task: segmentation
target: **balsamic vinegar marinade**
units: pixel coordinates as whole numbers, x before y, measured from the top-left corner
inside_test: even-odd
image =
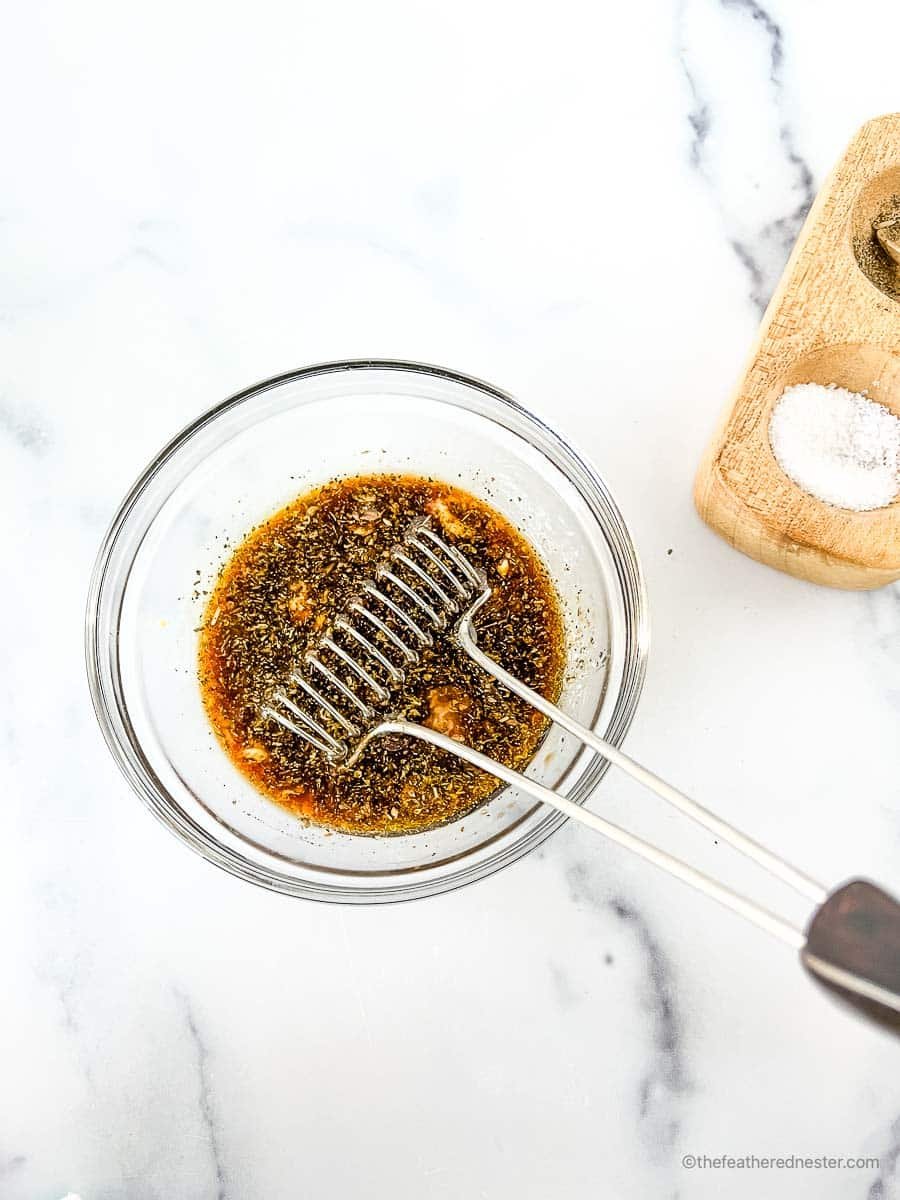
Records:
[[[418,832],[461,817],[496,791],[497,780],[446,752],[409,737],[374,738],[351,769],[334,768],[317,750],[261,713],[266,700],[329,629],[333,619],[413,523],[428,513],[439,532],[486,572],[492,593],[475,620],[480,647],[519,679],[553,701],[559,697],[564,661],[563,628],[556,591],[534,550],[507,520],[483,501],[449,485],[410,475],[373,475],[337,480],[302,496],[253,531],[225,565],[208,602],[200,633],[199,676],[203,700],[213,728],[235,766],[269,797],[303,818],[357,835]],[[536,751],[548,722],[483,672],[445,635],[423,650],[392,702],[392,710],[463,741],[513,768],[522,769]]]

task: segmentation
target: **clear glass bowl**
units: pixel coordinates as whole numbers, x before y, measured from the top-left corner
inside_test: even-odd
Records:
[[[507,787],[462,820],[422,834],[386,838],[356,837],[304,824],[258,793],[229,761],[209,728],[200,697],[196,671],[197,633],[207,593],[229,551],[251,527],[307,489],[336,477],[387,470],[432,475],[485,498],[519,527],[541,555],[557,584],[565,613],[568,663],[561,704],[617,745],[630,724],[643,682],[648,639],[645,591],[636,552],[625,523],[603,481],[564,441],[504,393],[483,382],[447,370],[408,362],[366,360],[323,364],[269,379],[228,399],[190,425],[156,456],[124,501],[101,547],[90,588],[86,634],[87,666],[94,707],[110,749],[133,788],[156,816],[207,860],[249,881],[295,896],[347,902],[382,902],[436,894],[485,876],[528,853],[563,823],[562,816]],[[589,795],[605,771],[606,764],[554,728],[529,766],[529,773],[579,803]]]

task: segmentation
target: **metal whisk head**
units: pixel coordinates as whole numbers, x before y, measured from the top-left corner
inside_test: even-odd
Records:
[[[354,756],[354,743],[365,738],[405,679],[405,668],[419,661],[421,648],[433,645],[435,635],[445,634],[453,623],[458,631],[491,594],[485,576],[455,547],[447,543],[424,519],[413,526],[374,571],[374,579],[363,581],[357,594],[334,621],[331,630],[289,678],[299,691],[292,700],[281,688],[272,693],[262,713],[311,744],[336,765]]]

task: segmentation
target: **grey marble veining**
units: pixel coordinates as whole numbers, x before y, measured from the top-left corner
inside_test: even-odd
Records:
[[[867,1193],[867,1200],[889,1200],[900,1191],[897,1184],[898,1164],[900,1164],[900,1116],[891,1125],[884,1143],[881,1166]]]
[[[49,439],[49,435],[44,426],[33,414],[23,410],[4,399],[0,399],[0,434],[10,437],[17,446],[36,456],[43,454],[46,450]]]
[[[196,1051],[196,1064],[198,1080],[198,1106],[203,1126],[206,1130],[211,1164],[211,1183],[210,1194],[215,1196],[217,1200],[227,1200],[226,1171],[222,1158],[218,1125],[214,1108],[213,1082],[210,1070],[210,1054],[205,1041],[199,1029],[193,1009],[187,997],[182,993],[176,991],[176,997],[183,1012],[189,1034]]]
[[[648,1155],[654,1160],[665,1161],[670,1157],[679,1135],[679,1097],[690,1089],[681,1037],[681,1025],[670,961],[647,919],[631,901],[608,893],[597,885],[596,869],[583,860],[569,864],[566,875],[572,900],[577,904],[586,904],[599,913],[609,913],[622,925],[631,944],[626,944],[626,954],[639,950],[640,994],[637,999],[638,1006],[646,1011],[648,1018],[649,1061],[637,1087],[639,1115]]]
[[[689,158],[717,199],[727,240],[748,275],[752,303],[762,314],[816,193],[813,172],[798,148],[796,137],[784,104],[785,45],[782,28],[767,8],[753,0],[720,0],[718,19],[708,10],[717,6],[684,0],[679,13],[679,56],[694,104],[687,117],[692,131]],[[757,150],[751,165],[756,178],[747,180],[747,163],[738,155],[719,155],[721,144],[735,137],[731,106],[748,106],[772,125],[771,136]],[[715,88],[721,85],[710,65],[715,60],[735,65],[729,50],[736,48],[754,64],[749,87],[737,91],[731,78],[727,92],[717,96]],[[774,207],[760,207],[757,196],[748,197],[748,182],[755,191],[763,177]],[[714,27],[713,38],[696,37],[695,25]]]
[[[881,0],[803,5],[777,0],[651,0],[597,7],[570,0],[542,12],[463,1],[447,10],[407,3],[230,7],[163,3],[147,11],[50,0],[11,11],[0,52],[0,490],[5,573],[0,595],[0,784],[0,1197],[4,1200],[201,1200],[363,1196],[399,1200],[644,1200],[644,1196],[877,1200],[900,1198],[900,1045],[832,1005],[785,952],[733,917],[578,829],[566,828],[526,861],[472,888],[416,905],[346,912],[261,893],[195,859],[146,814],[112,765],[91,715],[81,653],[83,608],[93,556],[117,504],[159,446],[204,409],[252,381],[311,361],[374,354],[440,362],[497,382],[558,428],[606,475],[637,539],[649,586],[654,639],[647,685],[627,744],[632,753],[829,883],[859,872],[891,883],[900,863],[900,586],[853,596],[805,586],[737,556],[698,522],[689,499],[693,471],[817,186],[863,120],[897,107],[893,10]],[[604,813],[779,904],[786,901],[611,771],[594,802]],[[689,1153],[874,1155],[880,1166],[828,1171],[701,1171],[682,1166]]]

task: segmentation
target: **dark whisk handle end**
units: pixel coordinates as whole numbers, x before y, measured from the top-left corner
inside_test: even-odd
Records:
[[[865,880],[855,879],[836,889],[815,912],[808,927],[801,959],[811,973],[846,995],[892,1010],[896,1020],[900,1013],[900,903],[881,888]]]

